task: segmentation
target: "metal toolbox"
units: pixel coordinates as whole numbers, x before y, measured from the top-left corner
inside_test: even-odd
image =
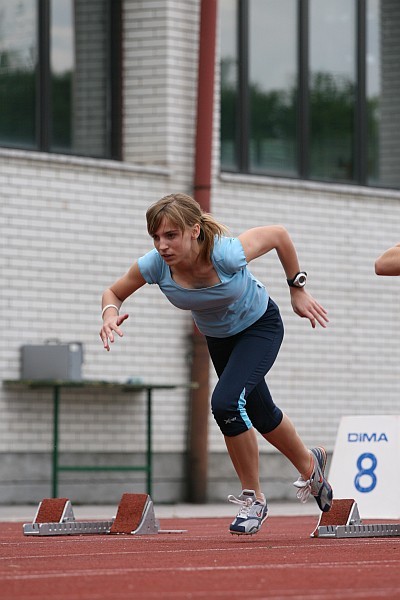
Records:
[[[28,380],[47,380],[52,379],[78,381],[82,379],[81,369],[83,361],[83,346],[81,342],[73,342],[65,343],[49,341],[41,345],[25,345],[21,347],[21,379]]]

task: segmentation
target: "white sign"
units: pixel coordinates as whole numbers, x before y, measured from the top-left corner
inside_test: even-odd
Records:
[[[400,415],[374,415],[370,416],[350,416],[341,418],[328,478],[334,492],[334,498],[353,498],[357,503],[361,519],[368,519],[373,518],[384,519],[389,518],[400,519]]]

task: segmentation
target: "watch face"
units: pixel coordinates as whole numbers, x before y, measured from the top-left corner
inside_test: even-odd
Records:
[[[302,274],[299,274],[294,283],[295,283],[295,285],[299,287],[303,287],[306,283],[307,278],[306,275]]]

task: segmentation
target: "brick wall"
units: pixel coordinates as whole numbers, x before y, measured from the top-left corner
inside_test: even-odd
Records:
[[[124,308],[130,313],[123,340],[118,340],[109,354],[103,350],[98,333],[100,326],[100,304],[102,291],[128,269],[134,259],[153,246],[146,232],[144,214],[148,205],[164,194],[168,171],[133,167],[107,161],[52,156],[16,151],[0,150],[1,222],[1,321],[7,325],[0,350],[1,379],[18,378],[20,372],[19,349],[24,344],[39,344],[48,339],[57,339],[63,342],[78,340],[84,344],[83,377],[91,379],[107,379],[123,381],[132,376],[159,383],[184,383],[189,379],[187,337],[191,330],[191,321],[188,314],[174,310],[163,298],[158,289],[149,286],[127,302]],[[126,396],[86,392],[73,394],[63,392],[61,412],[60,451],[81,451],[86,462],[86,452],[144,452],[145,395],[138,395],[131,403]],[[0,453],[49,453],[52,446],[52,394],[45,392],[11,392],[0,389]],[[186,438],[187,392],[181,389],[174,392],[154,392],[154,449],[158,452],[183,452]],[[2,478],[2,489],[18,485],[17,480]],[[38,481],[49,482],[50,471],[46,467]],[[40,490],[47,496],[48,484]]]
[[[154,0],[136,0],[124,2],[123,25],[125,41],[124,48],[125,59],[123,72],[124,90],[124,157],[126,161],[142,164],[161,164],[173,167],[174,177],[166,193],[178,190],[191,192],[195,121],[197,69],[197,52],[199,9],[199,0],[176,1]]]

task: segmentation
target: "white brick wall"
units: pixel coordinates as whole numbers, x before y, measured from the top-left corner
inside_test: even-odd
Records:
[[[162,170],[148,174],[141,170],[125,168],[113,162],[45,156],[34,153],[1,150],[2,201],[1,206],[1,323],[8,323],[0,352],[2,379],[19,377],[19,347],[24,344],[41,343],[52,337],[65,341],[81,340],[84,344],[85,358],[83,373],[85,378],[125,380],[133,376],[160,383],[185,383],[188,379],[186,337],[192,328],[189,314],[174,310],[163,298],[158,289],[148,286],[125,304],[131,318],[126,322],[124,340],[118,340],[110,353],[104,352],[99,337],[101,292],[127,270],[134,259],[153,247],[146,231],[144,213],[149,204],[164,194],[166,177]],[[87,391],[62,402],[63,411],[78,415],[78,425],[69,417],[61,434],[62,447],[69,448],[69,439],[74,440],[73,448],[99,450],[119,448],[143,449],[144,395],[129,403],[124,395],[105,401],[104,394],[99,398],[100,407],[81,414],[80,404],[90,409],[96,398]],[[31,393],[1,392],[0,450],[47,450],[52,439],[49,424],[49,395]],[[160,422],[162,430],[155,434],[155,450],[182,449],[185,436],[187,406],[186,391],[154,392],[156,433]],[[76,427],[89,434],[75,442]]]
[[[124,2],[124,34],[125,38],[124,53],[125,58],[123,78],[124,84],[124,157],[126,161],[144,164],[162,164],[170,166],[174,173],[174,178],[166,192],[190,190],[192,182],[192,165],[194,150],[197,68],[197,55],[199,8],[199,0],[129,0]]]
[[[130,315],[123,340],[118,340],[110,353],[103,351],[99,338],[101,292],[130,266],[132,261],[152,246],[145,229],[145,211],[148,205],[169,192],[191,191],[193,172],[197,63],[198,0],[125,0],[124,5],[124,163],[0,149],[0,318],[3,330],[0,351],[0,378],[19,378],[19,346],[52,338],[83,341],[85,350],[84,377],[123,380],[135,376],[154,382],[186,382],[190,374],[187,338],[192,329],[191,316],[172,307],[155,287],[146,286],[124,305]],[[398,341],[400,337],[399,282],[397,278],[378,278],[374,273],[374,258],[389,246],[399,242],[400,192],[314,184],[267,178],[218,174],[218,128],[215,132],[212,205],[215,217],[230,226],[233,234],[262,223],[284,223],[297,245],[302,267],[309,272],[309,289],[328,310],[331,322],[327,330],[314,330],[291,312],[284,274],[274,253],[255,262],[251,270],[266,283],[273,298],[279,303],[287,330],[283,347],[268,381],[277,403],[290,415],[307,443],[324,443],[331,451],[340,417],[347,414],[399,413],[400,390]],[[89,392],[81,393],[63,392],[60,446],[62,451],[139,452],[143,449],[144,395],[129,402],[125,396]],[[45,392],[8,392],[0,388],[0,452],[51,452],[51,395]],[[181,390],[155,392],[154,445],[156,452],[184,453],[186,447],[187,391]],[[210,452],[225,453],[224,442],[210,415]]]

